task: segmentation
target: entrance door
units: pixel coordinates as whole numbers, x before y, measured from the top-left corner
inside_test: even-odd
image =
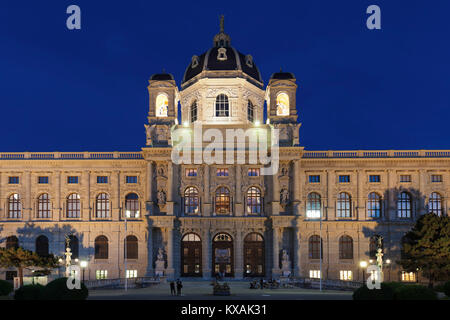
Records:
[[[245,269],[244,276],[249,277],[259,277],[264,276],[265,272],[264,240],[263,237],[257,233],[250,233],[245,237],[244,242],[244,267]]]
[[[233,240],[231,236],[227,234],[223,233],[219,233],[214,237],[213,242],[213,275],[220,273],[227,277],[234,277],[233,253]]]
[[[182,239],[181,251],[181,275],[185,277],[201,277],[202,275],[201,264],[202,266],[202,249],[201,240],[198,234],[190,233],[185,235]]]

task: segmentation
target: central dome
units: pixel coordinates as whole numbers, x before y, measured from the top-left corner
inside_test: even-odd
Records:
[[[223,15],[221,18],[221,27],[220,31],[214,38],[213,43],[213,47],[206,52],[198,56],[194,55],[184,74],[183,80],[181,85],[184,87],[194,83],[204,75],[208,77],[243,77],[258,87],[262,87],[263,83],[259,70],[256,66],[251,55],[245,55],[238,51],[230,45],[231,40],[228,34],[223,31]]]

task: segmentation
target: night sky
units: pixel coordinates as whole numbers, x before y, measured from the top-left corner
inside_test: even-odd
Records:
[[[186,67],[194,54],[199,55],[211,47],[213,37],[219,30],[219,15],[225,14],[225,30],[231,37],[233,46],[243,53],[252,55],[261,72],[266,85],[272,73],[281,69],[294,73],[298,82],[297,106],[302,124],[299,143],[308,150],[399,149],[450,149],[449,123],[450,119],[450,1],[367,1],[363,0],[295,1],[182,1],[24,1],[0,2],[0,101],[2,121],[0,127],[0,152],[22,151],[138,151],[145,143],[145,124],[148,110],[147,84],[150,76],[165,70],[173,74],[179,86]],[[82,30],[69,31],[66,27],[66,8],[73,3],[81,7]],[[381,7],[381,30],[367,30],[366,25],[366,7],[374,3]]]

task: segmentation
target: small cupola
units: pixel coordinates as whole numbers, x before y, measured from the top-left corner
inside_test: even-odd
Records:
[[[220,22],[220,32],[214,36],[213,43],[213,47],[230,47],[231,41],[231,39],[229,35],[224,32],[224,17],[225,16],[221,15]]]

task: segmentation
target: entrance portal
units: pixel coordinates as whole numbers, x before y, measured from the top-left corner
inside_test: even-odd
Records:
[[[192,233],[188,233],[182,238],[181,253],[181,275],[187,277],[198,277],[202,276],[202,272],[201,268],[202,262],[202,246],[200,237],[196,234]]]
[[[225,233],[218,233],[213,239],[213,271],[214,275],[221,274],[227,277],[234,277],[233,253],[233,240],[231,236]]]
[[[244,276],[249,277],[259,277],[264,276],[265,272],[264,239],[260,234],[256,233],[250,233],[245,237],[244,242],[244,261],[245,271]]]

